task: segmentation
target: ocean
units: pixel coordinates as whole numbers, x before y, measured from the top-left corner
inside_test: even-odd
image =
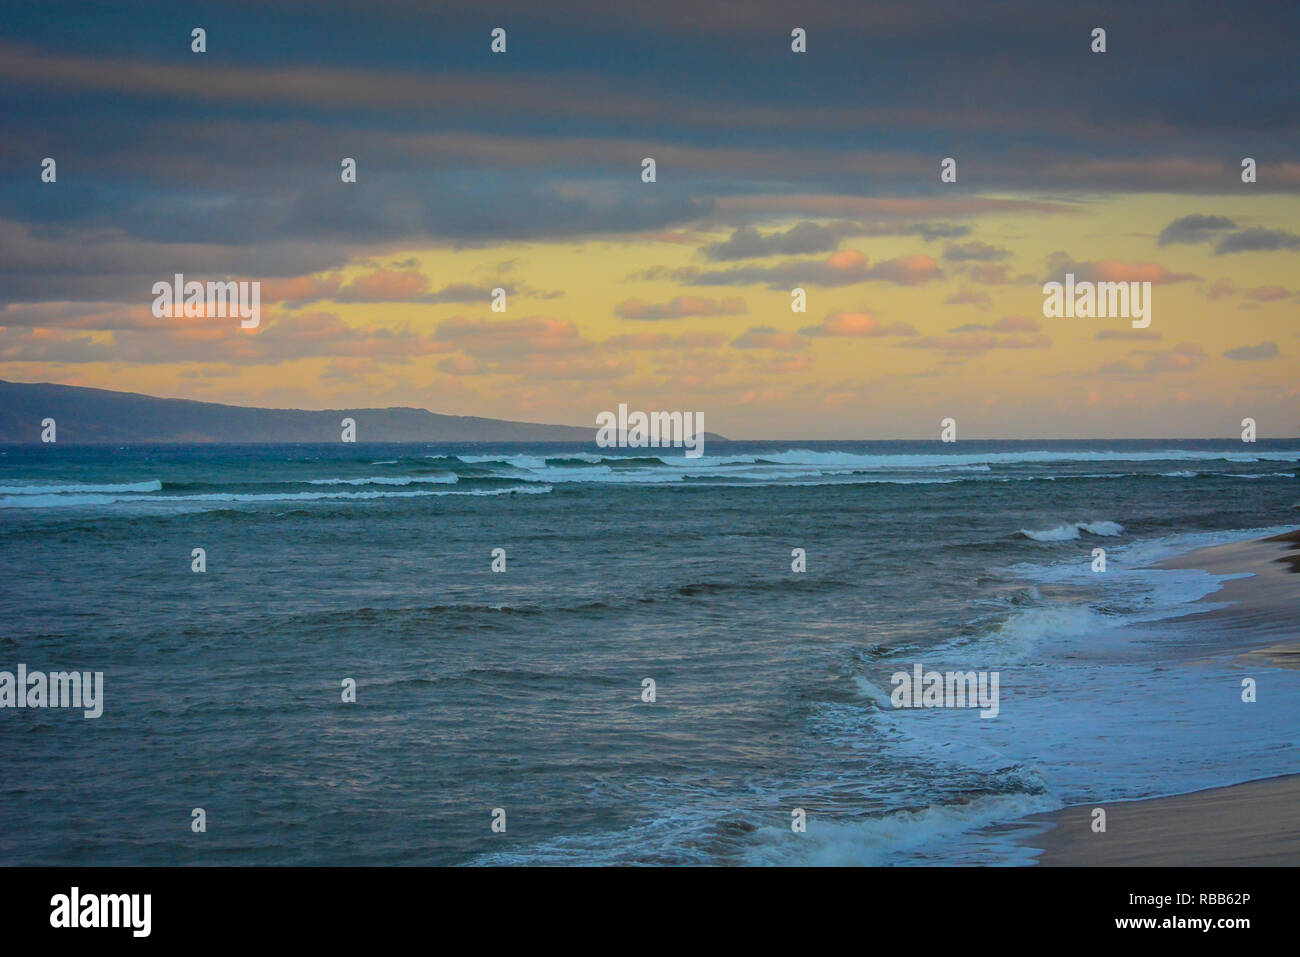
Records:
[[[1026,859],[994,826],[1066,804],[1164,795],[1300,770],[1300,673],[1236,660],[1267,637],[1186,616],[1211,604],[1226,576],[1146,566],[1197,547],[1260,537],[1300,526],[1300,441],[769,442],[710,443],[698,460],[674,450],[614,450],[558,445],[0,447],[0,669],[103,671],[103,715],[87,720],[79,709],[0,709],[0,864],[1017,864]],[[923,668],[998,671],[1001,700],[995,719],[968,708],[894,709],[890,675]],[[1241,703],[1242,677],[1259,681],[1258,701]],[[807,570],[792,572],[792,549],[804,549]],[[806,814],[806,833],[791,830],[793,810]],[[192,571],[195,548],[204,549],[206,571]]]

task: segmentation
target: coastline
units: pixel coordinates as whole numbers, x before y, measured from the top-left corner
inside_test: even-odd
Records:
[[[1133,801],[1069,806],[1061,810],[1028,817],[1019,822],[1030,830],[1020,841],[1037,852],[1037,864],[1044,866],[1293,866],[1300,864],[1300,773],[1178,795]],[[1095,806],[1106,811],[1106,832],[1093,833],[1092,824]]]
[[[1294,866],[1300,863],[1300,772],[1182,794],[1129,801],[1075,804],[1056,811],[1028,816],[1010,826],[1019,842],[1040,866]],[[1300,529],[1272,537],[1199,549],[1151,567],[1173,569],[1199,569],[1218,574],[1250,574],[1224,582],[1224,588],[1203,600],[1216,606],[1189,617],[1213,621],[1216,628],[1246,632],[1264,639],[1261,647],[1238,654],[1234,663],[1264,667],[1300,668],[1300,547]],[[1106,810],[1106,832],[1093,832],[1094,808]]]

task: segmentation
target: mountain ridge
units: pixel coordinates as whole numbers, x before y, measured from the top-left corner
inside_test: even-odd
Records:
[[[587,427],[524,422],[485,417],[448,415],[410,406],[312,410],[251,407],[52,383],[20,383],[0,380],[0,444],[40,444],[43,419],[54,418],[57,442],[72,444],[224,444],[320,443],[340,441],[343,417],[355,419],[357,442],[576,442],[595,444],[596,426]],[[706,440],[722,441],[723,437],[706,432]]]

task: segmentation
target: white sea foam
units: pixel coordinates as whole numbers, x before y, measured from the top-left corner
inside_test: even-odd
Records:
[[[1096,536],[1112,537],[1120,535],[1124,532],[1123,526],[1113,521],[1095,521],[1093,522],[1076,522],[1038,531],[1025,529],[1020,529],[1020,534],[1035,541],[1042,542],[1058,542],[1079,539],[1081,531]]]
[[[1000,852],[1017,853],[1017,848],[1008,842],[1004,847],[975,856],[965,847],[954,855],[945,845],[987,825],[1061,807],[1061,800],[1046,794],[985,795],[966,802],[934,805],[918,810],[902,810],[866,818],[837,814],[810,813],[806,833],[794,834],[789,827],[765,826],[759,830],[744,862],[753,865],[838,866],[872,866],[967,863],[1005,863]],[[1021,849],[1024,859],[1016,863],[1027,863],[1031,856],[1030,849]]]
[[[179,508],[195,505],[226,504],[265,504],[322,501],[327,500],[347,502],[394,498],[409,498],[435,496],[491,496],[507,494],[544,494],[553,491],[550,485],[529,484],[495,489],[329,492],[213,493],[146,497],[113,495],[32,495],[0,497],[0,508],[58,508],[129,504],[152,508],[162,507]]]
[[[41,495],[99,493],[103,494],[120,493],[146,493],[160,491],[163,485],[158,479],[139,482],[116,484],[48,484],[32,483],[28,484],[0,486],[0,495]]]
[[[428,476],[385,476],[354,478],[333,478],[308,480],[308,484],[317,485],[338,485],[361,486],[370,485],[403,486],[414,484],[455,484],[459,478],[453,473],[445,473]]]

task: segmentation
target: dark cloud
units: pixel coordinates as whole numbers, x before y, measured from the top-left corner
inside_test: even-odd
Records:
[[[763,257],[780,254],[797,255],[832,251],[837,248],[844,234],[843,230],[806,221],[798,224],[786,231],[762,234],[757,229],[748,226],[737,229],[729,240],[708,245],[702,250],[706,257],[712,260],[731,260]]]
[[[948,246],[943,253],[945,259],[954,262],[964,262],[968,261],[983,262],[993,262],[1003,260],[1011,255],[1009,250],[991,245],[978,240],[973,240],[969,242]]]
[[[999,211],[1068,213],[1095,191],[1241,192],[1237,161],[1244,139],[1264,162],[1252,193],[1300,192],[1299,121],[1293,71],[1300,7],[1280,4],[1251,17],[1224,17],[1216,0],[1102,0],[1088,10],[1125,44],[1100,59],[1091,54],[1074,4],[1011,2],[993,16],[951,0],[906,0],[866,4],[813,0],[798,6],[811,42],[806,58],[788,53],[789,5],[766,2],[711,5],[675,0],[646,5],[558,0],[542,9],[496,0],[449,6],[406,0],[375,0],[365,10],[336,1],[220,4],[204,10],[211,52],[193,56],[172,4],[159,0],[77,5],[55,17],[43,3],[1,2],[0,143],[0,301],[138,301],[158,276],[180,271],[208,277],[286,277],[339,268],[359,252],[403,254],[414,241],[463,245],[590,236],[627,236],[704,221],[738,231],[705,251],[714,260],[830,254],[846,236],[914,235],[927,242],[970,236],[966,218]],[[1296,235],[1248,228],[1221,239],[1219,254],[1297,248]],[[1169,224],[1161,242],[1205,242],[1231,227],[1191,215]],[[935,162],[951,149],[961,158],[962,190],[938,193]],[[483,23],[509,20],[511,53],[492,58]],[[863,268],[865,279],[916,282],[914,271],[884,263]],[[957,245],[948,261],[988,262],[992,246]],[[659,183],[641,184],[638,163],[647,154],[658,159]],[[39,183],[39,158],[59,162],[58,183]],[[339,182],[341,158],[357,159],[358,183]],[[789,231],[767,232],[782,215],[808,219]],[[1213,71],[1188,53],[1214,49]],[[864,96],[864,50],[870,52],[870,96]],[[991,269],[980,282],[1006,280]],[[1122,52],[1142,50],[1137,66]]]
[[[846,250],[833,254],[825,260],[790,261],[767,267],[753,266],[714,271],[687,269],[672,271],[672,277],[680,281],[698,285],[744,285],[765,284],[772,288],[792,288],[802,284],[832,287],[875,281],[882,281],[905,285],[915,285],[943,278],[945,274],[931,257],[920,255],[902,257],[871,264],[866,256],[856,251]]]
[[[1252,361],[1269,359],[1278,357],[1280,353],[1276,343],[1270,342],[1263,342],[1257,345],[1237,347],[1226,351],[1223,355],[1228,359],[1240,361]]]
[[[1284,230],[1275,230],[1255,227],[1225,236],[1217,245],[1215,251],[1217,255],[1245,252],[1289,250],[1300,248],[1300,236]]]
[[[1190,214],[1170,222],[1159,234],[1158,242],[1161,246],[1176,243],[1199,243],[1213,240],[1224,229],[1236,229],[1237,225],[1234,221],[1225,217],[1212,215]]]

